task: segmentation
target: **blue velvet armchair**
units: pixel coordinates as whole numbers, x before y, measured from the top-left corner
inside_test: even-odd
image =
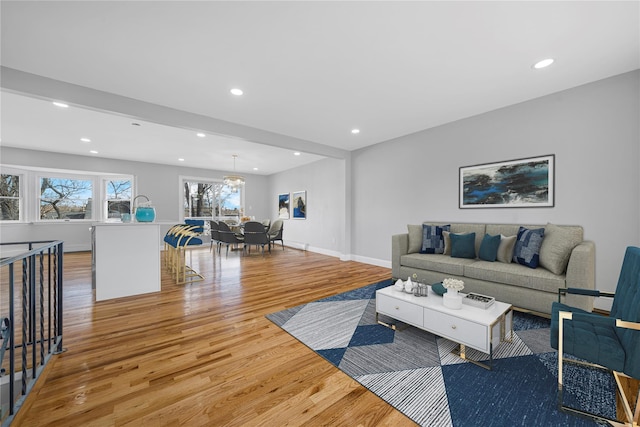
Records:
[[[638,426],[640,415],[640,396],[626,396],[621,381],[626,377],[640,380],[640,248],[629,246],[626,250],[615,294],[591,290],[569,288],[559,289],[559,301],[552,304],[551,346],[558,350],[558,403],[561,410],[617,425]],[[576,363],[606,369],[614,375],[626,420],[614,420],[567,406],[563,402],[562,394],[563,390],[563,362]],[[613,297],[613,302],[609,317],[588,312],[563,304],[560,300],[562,294],[577,294],[598,297]],[[575,356],[579,360],[564,358],[565,353]]]

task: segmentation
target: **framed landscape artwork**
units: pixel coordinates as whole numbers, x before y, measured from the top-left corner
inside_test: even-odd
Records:
[[[545,207],[554,207],[554,179],[555,155],[546,155],[539,157],[460,167],[459,174],[459,205],[460,209],[477,208]]]
[[[292,205],[293,219],[306,219],[306,191],[292,192]]]
[[[279,208],[278,218],[283,219],[289,219],[290,215],[290,204],[289,193],[278,194],[278,210]]]

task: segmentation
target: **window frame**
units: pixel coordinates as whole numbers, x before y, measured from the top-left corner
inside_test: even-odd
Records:
[[[179,178],[179,190],[178,194],[180,199],[178,208],[180,221],[184,221],[186,219],[197,219],[220,220],[237,218],[239,220],[243,213],[245,202],[245,191],[244,187],[239,188],[240,196],[240,202],[238,215],[215,215],[215,208],[218,207],[220,213],[222,211],[219,199],[215,199],[215,192],[214,195],[215,204],[211,216],[203,217],[197,217],[185,216],[185,210],[184,206],[185,196],[185,183],[200,183],[218,185],[224,186],[224,183],[222,179],[216,178],[185,176],[180,175]]]
[[[18,199],[18,219],[2,219],[0,216],[0,224],[13,224],[25,222],[25,195],[26,179],[24,171],[16,169],[2,167],[0,170],[0,175],[8,175],[17,176],[19,184],[18,193],[18,197],[2,196],[0,194],[0,199]]]
[[[55,171],[49,172],[45,171],[41,171],[35,175],[34,199],[35,201],[34,222],[45,223],[76,222],[94,222],[98,220],[100,215],[96,215],[95,201],[100,199],[96,197],[96,186],[98,183],[95,176],[79,174],[71,172]],[[40,193],[41,180],[45,178],[85,181],[91,181],[91,198],[92,202],[91,217],[89,218],[76,219],[70,218],[62,218],[58,219],[52,218],[41,219],[41,203],[42,199]]]
[[[72,170],[10,164],[0,164],[0,173],[4,175],[16,175],[20,177],[20,220],[0,220],[0,224],[6,225],[31,223],[35,224],[80,223],[100,222],[108,220],[108,216],[106,199],[107,191],[106,186],[108,181],[117,180],[131,180],[131,196],[134,196],[137,185],[137,178],[134,174],[111,173]],[[93,199],[91,218],[75,219],[66,218],[60,219],[40,219],[40,181],[43,178],[74,179],[92,181],[92,201]]]
[[[110,175],[108,176],[104,175],[100,177],[100,186],[102,193],[101,201],[102,215],[104,221],[109,221],[109,202],[118,200],[121,201],[129,201],[129,214],[132,210],[132,205],[135,193],[135,180],[133,175]],[[131,181],[130,198],[128,199],[108,199],[108,194],[109,196],[108,183],[112,181]]]

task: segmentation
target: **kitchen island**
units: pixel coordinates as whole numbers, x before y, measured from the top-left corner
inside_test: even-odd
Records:
[[[106,222],[92,224],[92,259],[93,277],[96,301],[160,291],[161,287],[160,255],[161,241],[160,223],[137,223]]]

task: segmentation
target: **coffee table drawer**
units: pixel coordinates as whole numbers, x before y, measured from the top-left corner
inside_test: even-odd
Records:
[[[457,343],[464,344],[486,353],[489,353],[487,327],[483,325],[445,313],[433,310],[424,309],[424,328],[442,337],[447,338]]]
[[[422,327],[423,323],[423,307],[408,302],[382,295],[376,297],[376,308],[377,312],[416,326]]]

